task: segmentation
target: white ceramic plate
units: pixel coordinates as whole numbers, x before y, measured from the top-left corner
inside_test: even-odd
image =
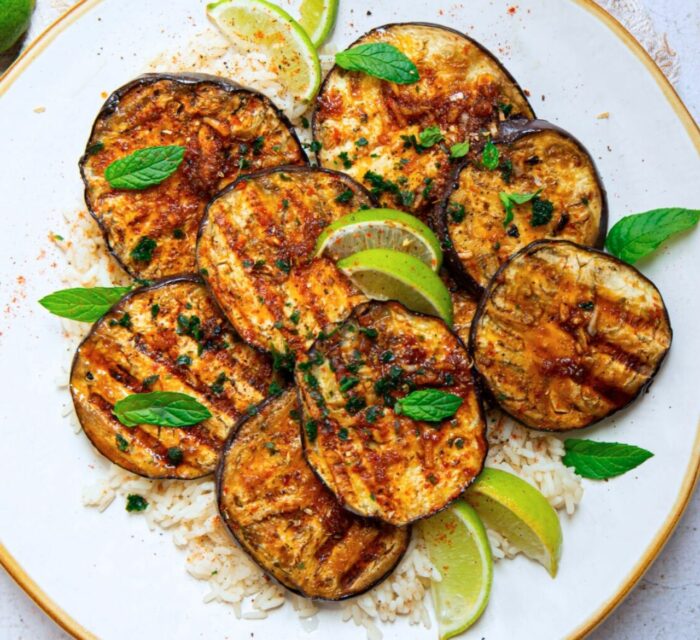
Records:
[[[331,606],[321,614],[318,630],[307,636],[288,607],[264,621],[238,621],[227,606],[201,603],[206,587],[183,572],[183,559],[166,536],[149,532],[142,521],[115,507],[104,514],[81,507],[81,488],[96,481],[97,456],[83,436],[75,436],[61,414],[68,398],[54,384],[66,347],[57,320],[38,307],[36,299],[62,285],[47,234],[59,226],[63,214],[82,208],[82,188],[76,164],[104,95],[141,72],[157,54],[187,41],[206,20],[202,1],[87,0],[45,35],[0,82],[0,189],[2,213],[0,303],[1,423],[4,473],[0,489],[0,561],[53,617],[78,637],[191,639],[200,638],[357,638],[361,632],[353,624],[343,624]],[[369,28],[389,21],[436,21],[464,31],[494,51],[531,95],[537,114],[568,129],[584,141],[597,161],[609,193],[612,225],[622,215],[661,206],[698,206],[696,190],[700,167],[700,132],[658,70],[622,28],[588,0],[519,0],[515,15],[508,13],[509,3],[474,0],[463,5],[439,0],[343,0],[333,41],[341,48]],[[675,332],[671,354],[648,394],[630,409],[581,435],[638,444],[656,455],[635,471],[607,483],[586,483],[584,500],[574,518],[563,518],[565,544],[560,573],[555,581],[526,558],[497,564],[489,609],[468,637],[549,639],[583,635],[620,601],[658,552],[679,517],[697,478],[699,397],[695,372],[700,355],[698,273],[700,231],[674,241],[640,267],[656,283],[667,301]],[[384,626],[385,638],[436,638],[436,632],[399,623]],[[608,120],[595,116],[609,111]]]

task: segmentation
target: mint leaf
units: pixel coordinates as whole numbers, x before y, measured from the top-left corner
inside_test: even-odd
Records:
[[[417,420],[437,422],[454,415],[464,401],[457,395],[436,389],[425,389],[412,392],[395,403],[394,408],[395,413]]]
[[[624,217],[613,226],[608,233],[605,244],[609,252],[621,259],[631,264],[654,251],[668,238],[674,234],[688,229],[697,224],[700,219],[700,210],[696,210],[675,207],[657,209]]]
[[[443,139],[443,134],[438,126],[430,126],[419,133],[418,139],[419,141],[419,145],[424,149],[432,147]]]
[[[450,149],[450,157],[453,159],[464,157],[469,151],[470,147],[470,143],[467,141],[453,144]]]
[[[375,77],[399,84],[411,84],[419,81],[419,73],[415,65],[408,57],[395,47],[387,43],[380,42],[359,45],[345,51],[336,53],[335,58],[336,63],[344,69],[352,71],[360,71]]]
[[[636,446],[618,443],[609,443],[580,439],[566,439],[564,444],[566,452],[562,460],[565,465],[573,468],[578,475],[592,479],[605,479],[621,475],[638,466],[654,455],[650,452]]]
[[[499,165],[499,157],[500,155],[498,147],[490,140],[488,140],[482,151],[482,165],[489,170],[495,170]]]
[[[506,227],[511,223],[514,217],[513,206],[515,204],[523,204],[535,198],[543,191],[540,188],[538,191],[531,193],[526,193],[522,194],[518,193],[513,193],[499,192],[499,198],[503,204],[506,215],[503,222],[503,226]]]
[[[131,289],[128,287],[95,287],[91,288],[72,288],[56,291],[42,298],[38,302],[52,314],[78,321],[89,322],[95,322],[101,317]]]
[[[148,424],[169,427],[187,427],[198,423],[211,417],[210,411],[196,400],[185,394],[174,392],[153,392],[129,395],[115,403],[113,410],[118,420],[127,427],[132,427],[142,424]]]
[[[105,171],[105,178],[113,188],[119,189],[140,190],[160,183],[173,174],[182,162],[186,148],[182,146],[174,145],[170,146],[157,146],[140,149],[111,163]]]

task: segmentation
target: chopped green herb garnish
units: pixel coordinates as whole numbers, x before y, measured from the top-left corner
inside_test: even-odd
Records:
[[[156,241],[148,237],[145,236],[140,238],[137,244],[131,252],[130,255],[133,260],[141,262],[150,262],[153,257],[153,253],[157,245]]]
[[[376,328],[370,327],[359,327],[359,332],[363,334],[368,338],[373,340],[378,337],[378,332]]]
[[[174,229],[172,234],[174,239],[184,239],[186,235],[183,229],[179,228],[175,228],[177,229]]]
[[[282,386],[276,381],[272,381],[274,382],[271,382],[268,388],[268,394],[272,396],[275,396],[280,394],[283,390]]]
[[[310,420],[305,423],[304,427],[307,437],[310,442],[314,442],[317,436],[318,429],[316,420]]]
[[[128,452],[129,441],[120,434],[116,434],[116,442],[118,450],[122,452]]]
[[[338,436],[341,440],[345,440],[344,441],[348,439],[348,429],[343,427],[338,432]]]
[[[352,415],[354,415],[366,407],[366,401],[363,397],[359,396],[351,396],[348,400],[345,406],[346,411]]]
[[[148,503],[146,499],[139,495],[135,494],[130,494],[127,496],[126,509],[129,512],[140,512],[144,511],[148,507]]]
[[[211,391],[216,395],[221,395],[224,390],[224,384],[228,379],[225,373],[221,372],[217,377],[215,381],[210,386]]]
[[[264,445],[266,449],[270,452],[270,455],[274,455],[277,454],[277,450],[274,443],[272,442],[266,442]]]
[[[276,267],[285,273],[289,273],[291,270],[291,265],[289,261],[285,259],[277,259],[275,262]]]
[[[340,392],[345,392],[355,387],[359,382],[359,378],[350,376],[345,376],[340,380],[339,386]]]
[[[351,168],[353,165],[353,163],[349,156],[347,152],[339,152],[338,157],[341,161],[344,168],[347,169]]]
[[[156,318],[160,310],[160,306],[157,304],[153,304],[150,310],[152,319]]]
[[[465,207],[461,204],[453,201],[449,201],[447,208],[447,212],[454,222],[459,223],[465,219],[466,213]]]
[[[158,374],[154,374],[145,378],[142,382],[142,386],[147,389],[148,388],[154,385],[158,380],[160,376]]]
[[[489,170],[495,170],[499,164],[499,148],[490,140],[488,140],[482,151],[482,165]]]
[[[176,364],[179,366],[190,366],[192,363],[192,358],[188,355],[184,354],[179,356],[176,360]]]
[[[170,447],[167,451],[167,456],[169,461],[174,465],[178,465],[182,462],[184,458],[184,454],[183,450],[179,447]]]
[[[549,223],[553,214],[554,206],[552,202],[548,200],[536,197],[532,201],[531,208],[532,206],[532,215],[530,221],[531,226],[535,227],[545,225]]]
[[[339,203],[347,203],[354,197],[354,193],[351,189],[346,189],[335,198],[335,201]]]
[[[355,145],[358,147],[363,147],[368,145],[368,140],[364,137],[360,137],[359,139],[355,141]]]
[[[383,363],[388,363],[394,360],[394,355],[392,351],[388,350],[383,352],[380,356],[380,361]]]

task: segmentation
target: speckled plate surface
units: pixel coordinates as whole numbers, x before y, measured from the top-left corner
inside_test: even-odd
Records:
[[[144,3],[139,0],[86,0],[31,47],[0,82],[0,188],[3,216],[0,253],[3,257],[0,297],[1,422],[4,472],[0,490],[0,561],[54,619],[79,638],[251,638],[357,638],[361,632],[354,625],[341,623],[337,609],[323,608],[316,631],[304,632],[290,606],[277,611],[264,621],[237,620],[229,607],[201,603],[206,587],[183,572],[183,558],[166,536],[149,532],[143,522],[116,508],[102,514],[81,507],[81,488],[96,481],[100,462],[84,436],[75,436],[62,413],[68,398],[54,383],[67,347],[57,321],[37,306],[36,299],[60,286],[60,260],[46,238],[61,222],[64,214],[82,209],[82,186],[76,164],[103,96],[144,70],[155,55],[184,43],[205,23],[204,3],[192,0]],[[623,215],[660,206],[699,206],[693,187],[700,173],[700,133],[659,71],[620,26],[588,0],[520,0],[512,13],[507,2],[476,0],[462,4],[412,0],[342,1],[333,43],[342,48],[367,29],[386,22],[413,20],[439,22],[465,31],[495,52],[526,90],[538,115],[573,132],[586,144],[596,160],[609,193],[612,224]],[[467,637],[548,639],[582,636],[621,600],[658,552],[677,521],[696,480],[699,459],[697,369],[700,347],[697,271],[700,264],[700,232],[674,240],[639,268],[658,285],[668,305],[675,333],[671,354],[645,399],[606,422],[581,435],[633,443],[652,450],[656,456],[635,471],[608,483],[586,483],[582,506],[573,518],[562,518],[565,543],[560,573],[555,581],[525,558],[497,565],[489,609]],[[435,638],[437,633],[400,622],[382,627],[385,638]]]

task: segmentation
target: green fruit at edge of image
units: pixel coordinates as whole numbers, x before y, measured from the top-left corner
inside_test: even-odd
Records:
[[[26,31],[29,26],[31,16],[35,6],[35,0],[0,0],[0,53],[3,53],[13,46]]]

